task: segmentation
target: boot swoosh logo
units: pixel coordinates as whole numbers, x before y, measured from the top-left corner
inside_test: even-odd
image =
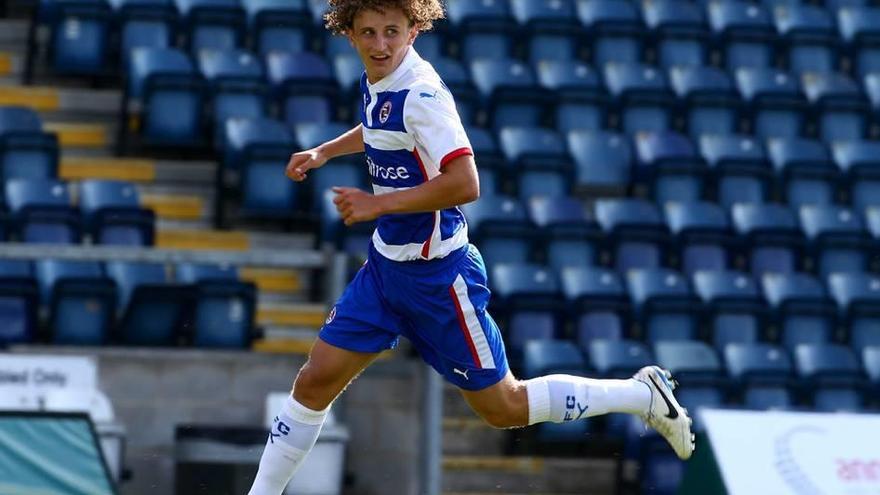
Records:
[[[657,383],[653,376],[650,376],[650,378],[656,389],[657,389],[667,406],[668,410],[666,417],[673,420],[678,418],[679,414],[678,412],[664,392],[662,387]]]

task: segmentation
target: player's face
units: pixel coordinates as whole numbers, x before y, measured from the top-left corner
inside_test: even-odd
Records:
[[[401,9],[389,8],[382,12],[370,9],[363,9],[355,16],[349,38],[364,64],[368,79],[372,83],[379,81],[397,68],[418,34],[418,30],[410,21]]]

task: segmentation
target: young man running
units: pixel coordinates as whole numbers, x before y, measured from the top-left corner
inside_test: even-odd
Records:
[[[459,389],[471,408],[493,428],[515,428],[542,422],[564,422],[614,412],[637,414],[664,436],[681,459],[689,458],[694,448],[690,417],[675,399],[669,373],[653,366],[642,369],[628,380],[599,380],[566,375],[550,375],[521,382],[510,373],[499,329],[486,310],[489,298],[485,268],[478,250],[468,242],[466,221],[457,207],[479,198],[479,183],[473,154],[449,91],[431,65],[420,57],[412,46],[416,36],[445,15],[440,0],[331,0],[326,20],[330,31],[347,36],[363,62],[361,124],[335,139],[291,157],[286,174],[296,182],[334,157],[364,151],[374,192],[337,186],[334,202],[346,225],[378,219],[366,262],[331,311],[270,433],[250,495],[279,495],[314,444],[331,403],[356,376],[384,350],[395,347],[400,336],[408,337],[423,359]]]

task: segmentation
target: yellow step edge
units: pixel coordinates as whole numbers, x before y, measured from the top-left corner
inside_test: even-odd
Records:
[[[247,234],[242,232],[224,232],[201,230],[193,230],[176,229],[172,230],[159,230],[156,235],[156,247],[166,249],[213,250],[245,251],[250,248],[249,238]]]
[[[12,70],[12,59],[9,53],[0,53],[0,76],[5,76],[10,74]]]
[[[153,210],[158,218],[174,220],[198,220],[203,217],[204,207],[202,199],[197,196],[166,194],[141,194],[141,201],[142,205]]]
[[[84,180],[91,179],[118,180],[134,182],[153,182],[156,176],[155,161],[146,159],[127,159],[75,157],[63,157],[60,163],[59,174],[62,179],[69,180]]]
[[[259,324],[264,325],[290,326],[314,328],[320,328],[324,323],[326,316],[326,312],[322,311],[304,310],[274,307],[263,307],[257,309],[257,320]]]
[[[542,472],[544,469],[544,459],[536,457],[504,457],[482,456],[444,456],[442,463],[444,469],[451,470],[505,471],[522,473],[535,474]]]
[[[50,122],[44,124],[44,130],[57,133],[59,142],[62,146],[86,148],[105,148],[108,144],[107,131],[107,127],[100,124]]]
[[[60,100],[59,93],[56,89],[46,87],[0,86],[0,105],[15,105],[24,106],[39,111],[51,111],[58,110],[60,106]],[[5,74],[11,70],[11,61],[7,55],[5,63],[0,56],[0,73],[4,69],[4,64],[8,64]]]
[[[298,272],[293,270],[273,269],[250,267],[244,267],[239,270],[239,275],[241,279],[254,283],[260,291],[273,292],[295,292],[300,290],[302,284]]]

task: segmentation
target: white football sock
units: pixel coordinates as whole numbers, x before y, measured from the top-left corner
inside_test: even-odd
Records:
[[[635,414],[645,414],[650,407],[651,391],[647,385],[633,379],[617,380],[601,380],[559,374],[540,377],[525,382],[528,396],[529,414],[529,425],[544,422],[562,422],[615,412]]]
[[[254,482],[248,495],[281,495],[286,486],[315,443],[330,407],[322,411],[314,411],[304,406],[290,396],[276,417],[259,464],[259,468]]]

